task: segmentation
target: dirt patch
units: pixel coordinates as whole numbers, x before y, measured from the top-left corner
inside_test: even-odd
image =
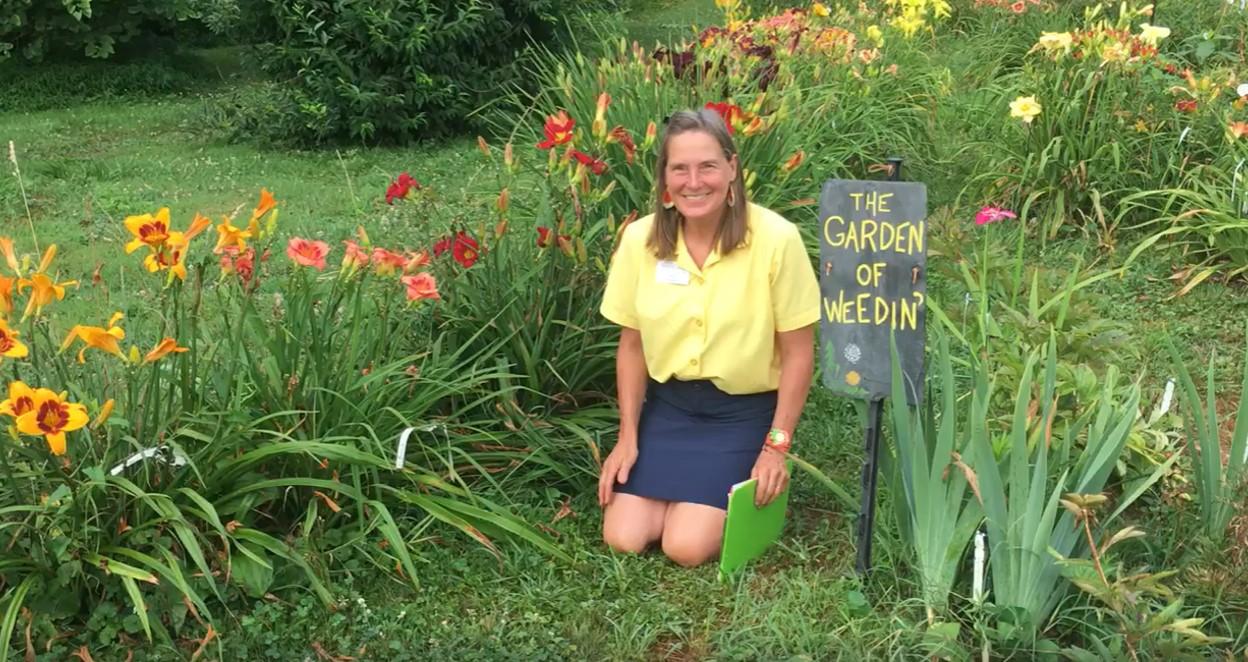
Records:
[[[709,644],[704,640],[699,638],[692,641],[687,641],[673,634],[664,634],[659,637],[647,653],[646,659],[667,662],[700,662],[711,657]]]

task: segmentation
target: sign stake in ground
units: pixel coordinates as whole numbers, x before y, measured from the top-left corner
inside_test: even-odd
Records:
[[[926,276],[926,188],[923,184],[901,182],[901,159],[890,159],[890,181],[828,180],[822,188],[819,212],[821,223],[820,279],[822,299],[821,334],[823,383],[828,389],[867,402],[861,482],[862,502],[857,524],[857,571],[862,575],[870,571],[883,404],[892,387],[890,339],[896,339],[906,402],[898,405],[919,405],[923,389]]]

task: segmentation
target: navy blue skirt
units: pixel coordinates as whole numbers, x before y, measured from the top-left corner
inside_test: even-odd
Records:
[[[772,424],[777,401],[777,391],[743,395],[727,394],[709,381],[670,381],[661,383],[650,380],[639,423],[638,457],[626,483],[617,483],[615,491],[659,500],[698,503],[726,510],[729,490],[734,484],[748,479]]]

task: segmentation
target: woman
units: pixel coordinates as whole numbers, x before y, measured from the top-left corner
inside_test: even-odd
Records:
[[[737,150],[721,117],[714,110],[680,111],[669,119],[661,143],[656,175],[658,199],[654,214],[625,227],[613,260],[600,312],[622,328],[616,358],[621,435],[602,467],[598,498],[604,509],[604,540],[614,550],[638,553],[658,541],[667,557],[688,568],[707,561],[719,554],[730,486],[749,478],[758,478],[757,503],[763,506],[784,491],[789,479],[784,458],[807,395],[813,373],[814,325],[820,318],[820,287],[796,227],[777,214],[747,201]]]

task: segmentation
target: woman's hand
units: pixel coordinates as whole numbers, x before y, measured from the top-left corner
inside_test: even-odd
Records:
[[[768,449],[764,449],[760,454],[753,468],[751,475],[752,479],[758,479],[756,490],[756,506],[761,507],[767,505],[783,492],[789,481],[789,473],[783,456],[780,452]]]
[[[621,436],[603,465],[599,480],[598,493],[600,506],[604,507],[609,504],[613,495],[614,486],[616,482],[627,483],[630,471],[638,457],[638,451],[636,439],[631,439]]]

